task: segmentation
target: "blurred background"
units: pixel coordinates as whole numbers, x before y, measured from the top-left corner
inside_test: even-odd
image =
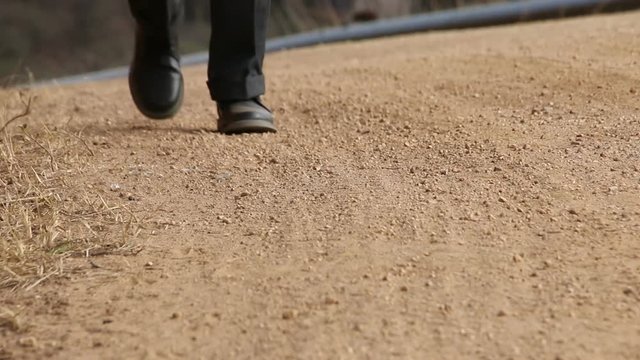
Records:
[[[0,9],[0,85],[23,82],[30,79],[41,80],[65,75],[82,73],[127,64],[131,55],[133,43],[133,23],[126,0],[3,0]],[[514,0],[272,0],[272,11],[270,27],[270,38],[323,27],[344,25],[357,21],[365,21],[495,2],[518,1]],[[184,0],[185,16],[181,31],[181,52],[188,53],[205,50],[208,46],[209,28],[208,17],[209,9],[207,0]]]

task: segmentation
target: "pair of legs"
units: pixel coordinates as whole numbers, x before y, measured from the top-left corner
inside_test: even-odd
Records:
[[[275,131],[272,115],[259,99],[265,92],[265,81],[262,69],[270,4],[270,0],[211,0],[211,34],[207,84],[212,98],[218,105],[218,130],[226,133]],[[151,118],[160,119],[172,117],[179,109],[182,102],[184,87],[179,61],[177,28],[181,17],[182,0],[129,0],[131,11],[136,21],[136,48],[129,79],[132,96],[141,112]]]

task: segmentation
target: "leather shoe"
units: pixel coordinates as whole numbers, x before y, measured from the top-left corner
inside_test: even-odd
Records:
[[[228,101],[218,102],[218,132],[225,134],[256,133],[264,133],[268,132],[275,133],[277,130],[274,124],[274,118],[272,112],[263,104],[259,98],[254,99],[238,101]]]
[[[177,53],[176,41],[168,41],[164,39],[159,39],[153,33],[153,29],[145,29],[145,25],[139,24],[136,31],[136,44],[134,58],[130,68],[129,81],[129,87],[134,102],[141,113],[152,119],[165,119],[173,117],[181,107],[184,95],[184,82],[180,67],[179,57]]]

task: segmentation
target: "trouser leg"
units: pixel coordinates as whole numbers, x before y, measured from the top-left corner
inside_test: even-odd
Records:
[[[265,81],[262,68],[265,51],[266,34],[270,7],[270,0],[211,0],[211,14],[212,30],[210,44],[210,53],[208,73],[208,84],[212,99],[218,101],[241,100],[252,99],[265,93]]]
[[[184,91],[183,80],[179,62],[177,30],[182,11],[181,0],[129,0],[130,9],[137,24],[134,57],[130,67],[129,76],[129,87],[134,102],[140,111],[149,118],[158,119],[166,119],[175,115],[181,107]]]
[[[138,25],[138,36],[144,37],[145,44],[152,46],[155,48],[169,50],[177,56],[178,52],[178,23],[182,14],[182,0],[128,0],[131,12]]]

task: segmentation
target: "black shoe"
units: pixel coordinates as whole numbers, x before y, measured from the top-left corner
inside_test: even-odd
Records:
[[[261,102],[259,98],[249,100],[237,101],[218,102],[218,132],[225,134],[256,133],[276,132],[277,130],[274,124],[274,117],[270,110]]]
[[[176,2],[158,1],[138,12],[137,17],[135,55],[130,68],[129,81],[130,92],[137,107],[145,116],[154,119],[166,119],[174,116],[181,107],[184,94],[184,82],[181,72],[178,52],[177,27],[179,12],[175,6]]]

